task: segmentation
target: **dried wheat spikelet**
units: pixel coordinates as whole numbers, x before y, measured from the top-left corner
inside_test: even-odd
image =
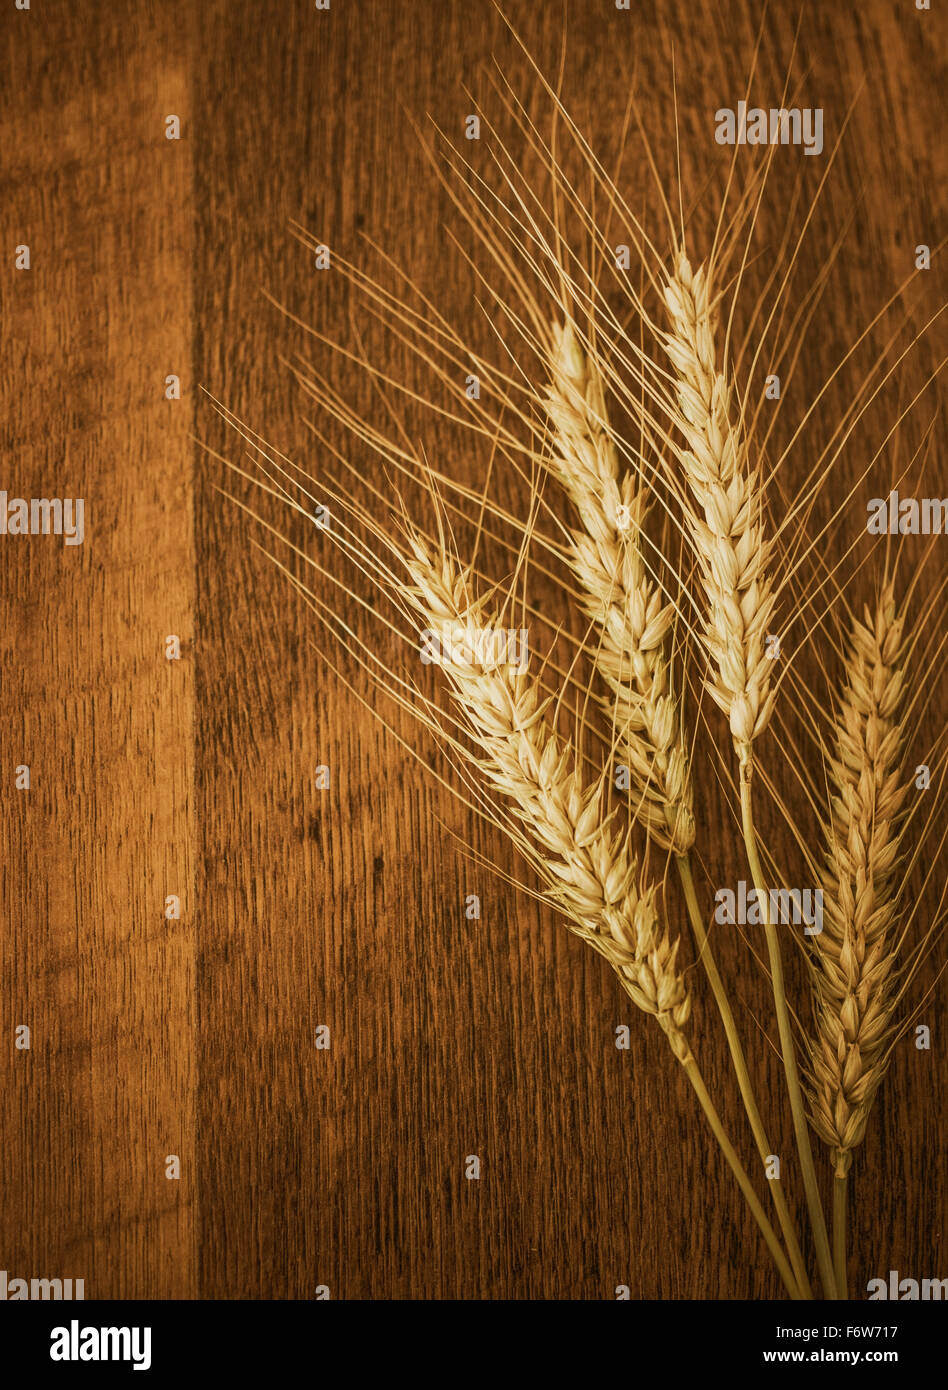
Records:
[[[904,678],[902,669],[904,616],[898,612],[891,583],[884,585],[872,610],[867,605],[863,621],[853,618],[846,652],[845,677],[834,722],[837,755],[828,760],[832,803],[824,831],[827,847],[822,882],[824,893],[824,930],[815,940],[815,1036],[810,1038],[812,1121],[821,1138],[832,1147],[838,1175],[849,1170],[853,1150],[863,1138],[870,1109],[888,1064],[898,972],[896,937],[902,812],[907,790],[901,768],[906,732],[903,720]]]
[[[691,1057],[684,1031],[692,1004],[677,957],[678,947],[658,921],[655,887],[639,882],[637,861],[629,854],[628,835],[616,830],[603,798],[602,784],[584,785],[570,742],[559,739],[544,717],[550,701],[541,699],[533,677],[503,661],[483,660],[477,650],[477,634],[495,626],[482,601],[472,593],[470,577],[443,548],[437,555],[416,532],[409,536],[411,551],[405,562],[413,584],[403,595],[439,639],[442,666],[479,751],[477,765],[484,778],[512,804],[515,813],[540,848],[535,860],[546,883],[546,895],[566,917],[570,928],[610,962],[637,1008],[657,1018],[680,1062]]]
[[[678,459],[698,510],[688,513],[709,608],[702,633],[715,678],[708,681],[709,693],[727,716],[736,747],[742,756],[767,725],[774,699],[764,641],[775,604],[769,573],[770,548],[761,521],[760,467],[751,465],[740,421],[733,418],[731,389],[725,367],[717,362],[713,309],[706,269],[693,270],[686,256],[681,252],[663,290],[673,330],[661,334],[662,343],[676,373],[677,408],[672,408],[671,421],[688,445],[678,450]]]
[[[617,731],[619,755],[627,760],[636,797],[635,811],[658,844],[679,854],[687,853],[695,838],[692,784],[677,702],[670,690],[670,666],[666,648],[673,622],[674,604],[664,603],[661,588],[647,573],[639,543],[646,496],[629,471],[621,477],[617,449],[606,419],[601,376],[591,355],[584,352],[568,320],[554,330],[546,408],[553,430],[552,468],[583,521],[585,532],[573,531],[568,561],[583,589],[583,611],[597,626],[600,639],[594,662],[612,697],[604,702]]]

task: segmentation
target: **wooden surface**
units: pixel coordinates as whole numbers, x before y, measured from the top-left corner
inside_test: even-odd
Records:
[[[326,288],[286,225],[292,217],[356,260],[362,232],[384,246],[463,327],[473,311],[473,285],[439,229],[451,208],[424,161],[413,126],[428,117],[457,132],[495,52],[516,90],[532,90],[529,67],[486,0],[335,0],[326,14],[305,1],[100,4],[42,0],[23,12],[2,13],[2,484],[12,496],[84,496],[87,540],[71,549],[54,537],[1,537],[0,864],[0,1266],[19,1276],[84,1277],[88,1297],[310,1298],[319,1284],[344,1298],[612,1298],[621,1283],[636,1297],[777,1297],[765,1252],[657,1032],[633,1016],[607,967],[536,907],[467,861],[438,821],[511,869],[515,863],[486,828],[471,822],[348,695],[309,644],[313,622],[250,541],[251,525],[214,490],[227,480],[191,436],[236,459],[241,450],[200,391],[203,386],[278,446],[316,466],[299,393],[278,359],[313,346],[260,292],[346,339],[349,301]],[[863,87],[804,253],[815,271],[853,218],[794,389],[814,391],[853,335],[912,269],[913,246],[945,237],[944,16],[903,0],[803,7],[794,73],[835,140],[850,102]],[[555,73],[567,13],[566,99],[596,146],[614,149],[633,78],[666,174],[675,132],[669,49],[675,44],[685,184],[696,197],[714,110],[742,98],[763,8],[755,4],[543,5],[514,0],[504,7],[544,71]],[[946,1276],[944,989],[929,1006],[933,1051],[901,1044],[857,1168],[852,1274],[857,1291],[874,1275]],[[779,96],[792,54],[797,8],[772,3],[762,31],[759,86]],[[694,1022],[711,1088],[747,1149],[717,1024],[701,1001]],[[720,944],[751,1037],[766,998],[737,941]],[[775,245],[802,156],[793,151],[765,211]],[[900,387],[906,399],[943,355],[944,334],[920,345]],[[763,1090],[779,1099],[773,1056],[761,1040],[751,1047]],[[716,782],[700,788],[706,825],[726,823]],[[916,326],[946,295],[937,263]],[[368,388],[336,364],[334,382],[358,403]],[[482,920],[465,921],[463,899],[481,893]],[[32,269],[13,270],[14,247],[30,244]],[[30,764],[31,790],[14,790],[14,767]],[[12,1047],[19,1023],[32,1028],[30,1052]],[[181,117],[181,141],[164,139],[166,115]],[[330,791],[315,789],[315,765],[332,768]],[[164,399],[168,374],[180,376],[182,400]],[[182,660],[164,659],[168,634],[181,638]],[[481,1157],[480,1181],[463,1177],[468,1154]],[[631,1025],[631,1050],[613,1046],[620,1023]],[[181,920],[165,919],[167,895],[181,897]],[[314,1048],[318,1025],[330,1025],[331,1048]],[[164,1176],[169,1154],[181,1158],[180,1180]],[[739,873],[726,854],[710,873]],[[774,1143],[790,1153],[787,1122]]]

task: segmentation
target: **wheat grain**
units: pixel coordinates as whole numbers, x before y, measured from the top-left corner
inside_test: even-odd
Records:
[[[761,522],[760,468],[751,465],[740,422],[733,417],[731,390],[725,368],[717,363],[713,306],[705,268],[694,271],[682,252],[664,288],[673,330],[660,336],[676,374],[676,397],[670,408],[671,420],[688,447],[678,447],[678,459],[697,508],[688,512],[709,609],[702,633],[715,677],[708,681],[708,691],[727,716],[734,741],[742,760],[770,717],[774,697],[764,639],[776,603],[768,571],[770,550]]]
[[[658,844],[679,854],[686,853],[695,840],[692,784],[677,702],[670,690],[667,645],[675,611],[646,570],[639,541],[645,508],[643,492],[630,472],[621,477],[617,449],[607,421],[601,375],[591,354],[584,352],[569,321],[554,329],[546,407],[553,429],[552,466],[586,528],[572,533],[569,561],[582,589],[582,609],[600,632],[595,664],[611,695],[604,703],[617,731],[619,756],[626,760],[637,801],[634,809]]]
[[[900,775],[906,733],[902,713],[905,686],[902,669],[904,615],[899,615],[891,584],[883,586],[873,610],[866,608],[863,621],[852,621],[846,655],[844,686],[838,698],[834,729],[837,754],[828,762],[832,793],[829,817],[824,826],[827,849],[823,880],[824,902],[823,932],[815,939],[815,1035],[809,1039],[812,1078],[811,1115],[816,1131],[833,1149],[838,1174],[848,1171],[853,1150],[862,1140],[871,1106],[888,1064],[898,965],[893,932],[897,917],[896,875],[899,865],[901,815],[907,788]]]

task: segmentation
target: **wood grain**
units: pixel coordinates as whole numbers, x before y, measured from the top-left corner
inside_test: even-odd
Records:
[[[422,155],[415,127],[430,119],[456,133],[496,53],[513,88],[544,109],[530,65],[487,0],[333,3],[90,4],[49,1],[3,17],[2,197],[3,485],[12,495],[85,496],[88,538],[73,549],[54,537],[0,538],[3,601],[0,872],[6,910],[0,940],[0,1265],[12,1274],[85,1277],[87,1297],[309,1298],[324,1284],[335,1299],[611,1298],[622,1283],[638,1298],[778,1297],[776,1278],[660,1037],[632,1016],[607,968],[531,903],[472,865],[444,827],[512,871],[508,851],[453,803],[347,693],[313,647],[313,622],[251,541],[253,526],[219,494],[226,474],[189,436],[238,461],[241,448],[202,388],[281,448],[317,467],[305,403],[279,358],[317,349],[261,291],[324,332],[351,342],[350,301],[288,234],[292,218],[358,260],[367,236],[390,252],[454,320],[475,332],[474,283],[441,229],[453,211]],[[811,279],[851,221],[793,389],[807,399],[878,305],[910,272],[914,245],[945,236],[944,19],[905,0],[870,0],[857,7],[803,6],[793,72],[836,136],[860,92],[800,260]],[[669,56],[674,44],[685,189],[700,193],[714,110],[740,100],[760,34],[759,87],[780,94],[793,51],[797,9],[750,2],[546,6],[518,0],[504,8],[543,72],[557,73],[566,18],[565,98],[596,148],[615,152],[631,83],[642,93],[646,133],[668,163],[675,125]],[[944,989],[929,1008],[933,1052],[901,1046],[858,1167],[852,1274],[857,1291],[874,1274],[946,1275]],[[702,1000],[694,1022],[711,1088],[747,1148],[720,1032]],[[750,1034],[767,1004],[737,941],[720,947]],[[762,220],[765,245],[777,246],[800,161],[777,170]],[[907,397],[943,357],[944,334],[922,341],[899,387]],[[754,1045],[757,1074],[777,1111],[779,1073],[764,1041]],[[368,384],[337,360],[333,383],[368,409]],[[721,790],[712,778],[701,790],[707,825],[728,824]],[[926,300],[910,309],[916,328],[946,296],[937,263]],[[725,850],[707,866],[711,884],[740,876]],[[13,247],[31,244],[33,269],[13,271]],[[482,895],[481,921],[464,920],[464,895]],[[13,768],[30,763],[32,790],[14,791]],[[13,1030],[31,1024],[32,1050],[14,1051]],[[182,637],[182,660],[164,660],[167,634]],[[182,117],[182,140],[163,138],[168,113]],[[164,399],[167,374],[181,376],[182,400]],[[467,1154],[481,1157],[481,1181],[464,1180]],[[181,895],[182,919],[164,918],[169,893]],[[614,1048],[619,1023],[631,1025],[631,1050]],[[181,1179],[165,1179],[166,1155],[181,1157]],[[316,765],[331,767],[330,790],[315,788]],[[317,1025],[330,1025],[331,1048],[314,1048]],[[397,716],[395,727],[413,747],[418,732]],[[840,496],[860,467],[846,458]],[[790,1153],[787,1121],[773,1142]]]
[[[11,1276],[84,1277],[88,1294],[145,1291],[171,1298],[193,1290],[196,1273],[193,1214],[194,1090],[193,698],[192,663],[165,661],[165,637],[174,633],[190,646],[195,571],[191,532],[191,149],[164,140],[164,116],[188,111],[191,78],[182,54],[152,19],[127,14],[121,31],[62,6],[4,16],[10,59],[21,80],[6,84],[4,246],[30,245],[32,266],[3,274],[5,486],[11,496],[84,497],[87,539],[70,548],[57,536],[4,537],[3,766],[3,1035],[10,1044],[17,1023],[31,1027],[30,1051],[4,1046],[2,1264]],[[165,400],[165,376],[182,376],[183,400]],[[31,790],[13,791],[18,764],[30,765]],[[165,1180],[165,1158],[180,1156],[184,1179]],[[164,918],[169,893],[182,899],[181,921]]]

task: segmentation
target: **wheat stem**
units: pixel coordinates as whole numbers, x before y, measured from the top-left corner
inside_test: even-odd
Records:
[[[755,1190],[725,1130],[708,1092],[696,1060],[691,1054],[682,1064],[685,1072],[695,1092],[714,1135],[737,1181],[777,1266],[785,1287],[793,1300],[800,1301],[801,1294],[785,1254]]]
[[[733,1012],[707,934],[697,896],[689,854],[675,856],[690,920],[698,947],[698,953],[713,993],[726,1035],[734,1069],[744,1106],[762,1162],[766,1163],[772,1151],[768,1142]],[[768,1182],[800,1294],[805,1299],[812,1299],[813,1295],[793,1221],[780,1180],[775,1177]]]
[[[847,1254],[846,1229],[848,1193],[848,1173],[837,1172],[834,1177],[833,1210],[832,1214],[834,1267],[837,1287],[840,1298],[848,1300]]]
[[[838,1298],[827,1230],[811,1148],[784,980],[782,956],[776,927],[770,909],[770,900],[760,862],[753,816],[752,795],[753,756],[749,744],[741,752],[740,791],[743,834],[748,862],[763,917],[781,1052],[808,1209],[816,1247],[817,1260],[825,1298]]]

